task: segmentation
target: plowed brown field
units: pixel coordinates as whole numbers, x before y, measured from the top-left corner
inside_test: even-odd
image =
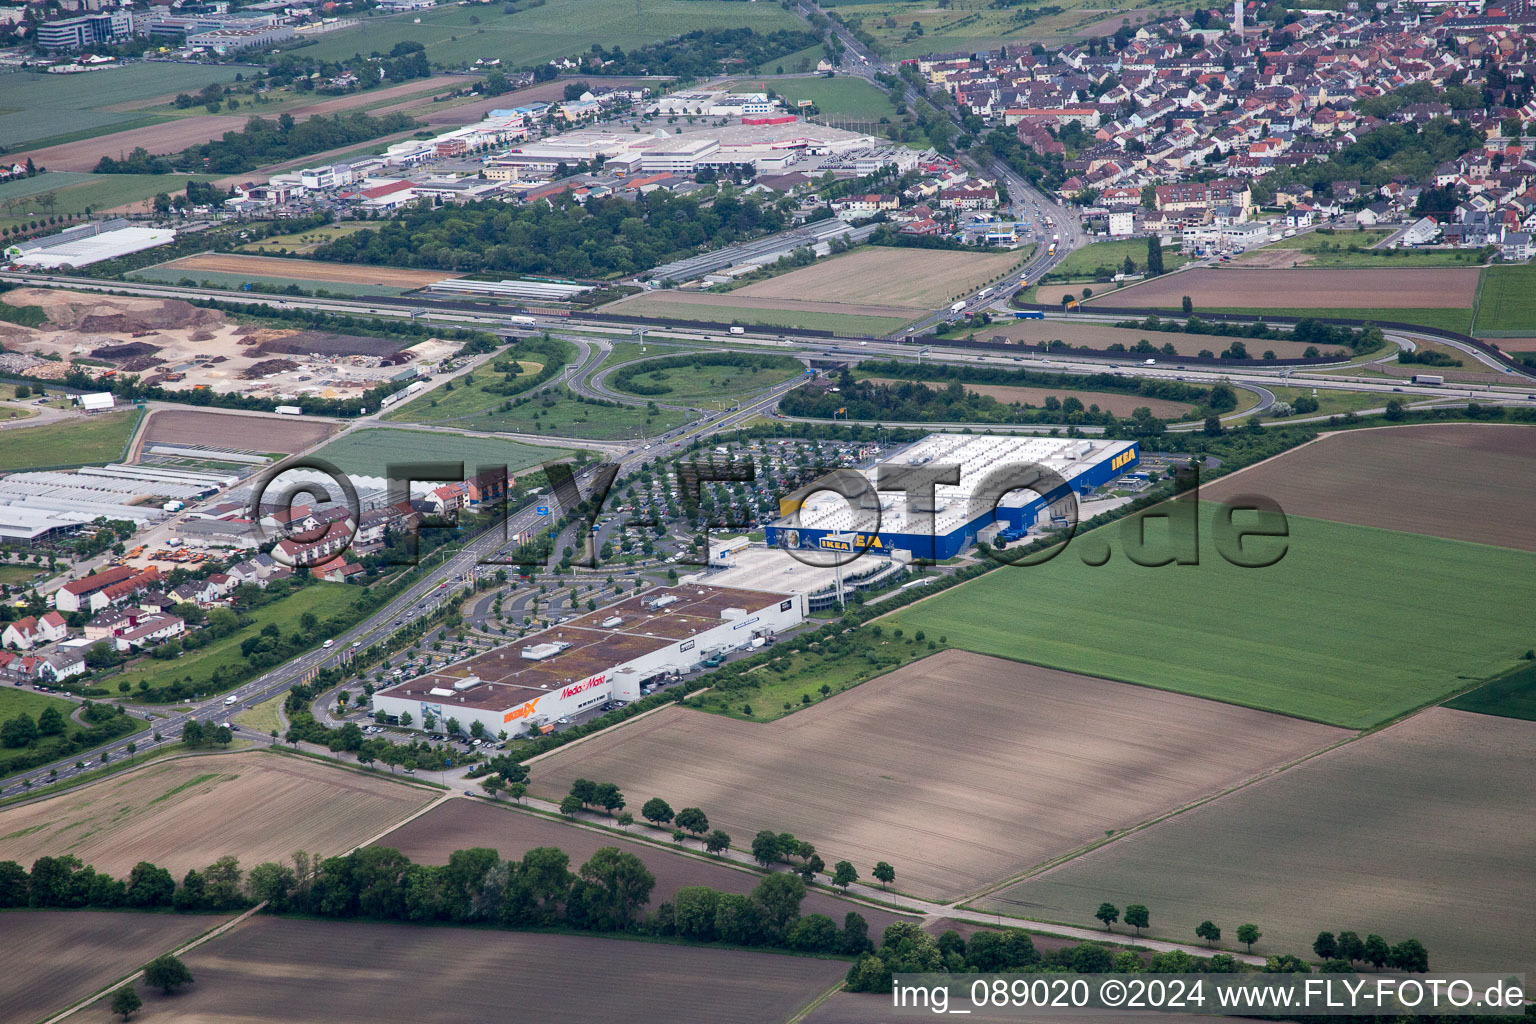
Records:
[[[162,265],[160,269],[186,269],[318,281],[365,284],[404,288],[420,288],[455,276],[446,272],[360,265],[242,254],[210,254],[185,257]]]
[[[847,858],[865,874],[880,859],[896,867],[898,890],[950,899],[1230,786],[1349,735],[1342,730],[1235,706],[957,651],[945,651],[774,722],[760,725],[675,707],[561,750],[537,763],[533,791],[558,800],[577,776],[614,782],[636,803],[658,795],[675,807],[698,806],[735,838],[769,827],[811,840],[828,864]]]
[[[155,763],[53,798],[0,811],[0,858],[29,864],[38,856],[71,854],[100,870],[123,878],[140,859],[168,868],[178,880],[188,869],[205,867],[224,855],[235,855],[245,867],[268,860],[287,862],[296,850],[322,856],[342,854],[410,815],[437,796],[431,791],[296,757],[256,752],[215,756],[202,756]]]
[[[1486,424],[1439,424],[1340,432],[1203,488],[1202,498],[1216,500],[1254,492],[1275,498],[1286,513],[1533,551],[1536,547],[1536,427]]]
[[[846,973],[846,961],[702,947],[683,947],[596,937],[349,922],[323,922],[256,917],[184,957],[196,983],[171,998],[146,989],[142,1019],[160,1024],[220,1024],[403,1021],[428,1024],[499,1020],[581,1024],[603,1021],[667,1022],[671,1024],[776,1024],[792,1017]],[[79,1016],[89,1020],[106,1019],[105,1001]]]

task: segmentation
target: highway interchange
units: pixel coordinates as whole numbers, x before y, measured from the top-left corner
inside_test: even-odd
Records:
[[[171,739],[188,721],[223,722],[239,711],[271,699],[347,657],[349,653],[432,611],[441,597],[472,576],[476,567],[511,548],[506,539],[547,521],[532,502],[511,514],[506,525],[469,539],[449,557],[426,570],[389,603],[323,647],[318,647],[228,693],[171,708],[158,709],[150,728]],[[1031,352],[984,354],[944,347],[943,341],[923,340],[920,358],[957,363],[1002,363],[1071,374],[1116,373],[1151,379],[1172,379],[1205,384],[1224,382],[1259,393],[1259,404],[1234,415],[1247,416],[1271,406],[1274,384],[1381,393],[1384,402],[1394,395],[1432,401],[1472,399],[1536,405],[1536,383],[1516,376],[1509,385],[1421,386],[1405,381],[1298,371],[1179,365],[1176,360],[1058,356]],[[460,303],[408,300],[279,297],[258,293],[6,271],[0,277],[7,284],[66,288],[165,298],[306,309],[352,315],[418,319],[447,326],[478,327],[510,337],[531,333],[529,327],[508,319],[514,314]],[[1053,254],[1044,243],[1005,281],[967,297],[960,312],[947,307],[922,317],[906,334],[921,334],[957,314],[990,310],[1009,316],[1009,299],[1089,240],[1075,216],[1000,162],[983,170],[1006,187],[1015,217],[1031,220],[1041,233],[1061,236]],[[705,329],[646,327],[645,334],[654,341],[697,345],[744,344],[780,351],[803,359],[850,363],[873,356],[912,358],[915,342],[888,339],[834,340],[783,329],[736,336]],[[522,439],[592,448],[616,462],[621,477],[665,448],[731,429],[761,415],[774,415],[781,395],[809,379],[803,376],[777,385],[723,412],[704,415],[687,426],[647,442],[596,444],[586,440],[530,436]],[[607,401],[636,401],[606,387],[599,367],[615,340],[628,340],[637,328],[574,315],[543,320],[537,327],[577,346],[578,356],[564,376],[546,384]],[[41,792],[80,773],[75,763],[126,757],[128,741],[145,748],[142,732],[10,778],[3,792],[13,794],[19,785]],[[897,74],[897,68],[874,57],[838,23],[831,24],[852,58],[844,68],[864,78]],[[1410,348],[1431,336],[1393,330],[1388,337],[1401,348]],[[1048,319],[1119,320],[1125,316],[1083,312],[1047,315]],[[1505,369],[1477,349],[1433,335],[1433,341],[1462,349],[1481,362]],[[588,483],[596,469],[592,463],[577,475],[578,484]],[[918,99],[909,85],[907,100]]]

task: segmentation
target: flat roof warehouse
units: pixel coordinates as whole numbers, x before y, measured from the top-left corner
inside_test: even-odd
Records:
[[[766,592],[695,585],[652,590],[506,645],[374,693],[374,708],[389,713],[459,713],[485,723],[491,734],[545,722],[610,698],[635,699],[643,682],[663,674],[691,670],[713,646],[743,646],[758,635],[796,625],[803,617],[803,598]]]

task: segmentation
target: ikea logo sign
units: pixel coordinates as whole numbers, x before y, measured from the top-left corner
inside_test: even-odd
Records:
[[[1115,457],[1110,464],[1112,470],[1117,470],[1136,459],[1136,450],[1133,448],[1125,451]]]
[[[821,538],[819,542],[820,548],[829,550],[850,551],[872,549],[883,550],[883,546],[878,535],[859,535],[850,540],[827,537]]]

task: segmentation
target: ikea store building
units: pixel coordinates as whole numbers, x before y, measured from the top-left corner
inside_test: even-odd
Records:
[[[767,546],[818,551],[855,551],[941,561],[958,555],[994,525],[1005,539],[1014,539],[1047,522],[1067,502],[1095,490],[1139,465],[1137,442],[1052,437],[933,434],[897,452],[870,470],[860,471],[869,486],[862,497],[852,501],[814,484],[781,501],[781,518],[766,528]],[[958,483],[934,484],[930,501],[921,485],[905,490],[878,490],[879,483],[904,474],[919,483],[925,475],[953,479],[953,470],[939,467],[958,467]],[[1013,484],[1013,480],[1046,479],[1038,491]]]

